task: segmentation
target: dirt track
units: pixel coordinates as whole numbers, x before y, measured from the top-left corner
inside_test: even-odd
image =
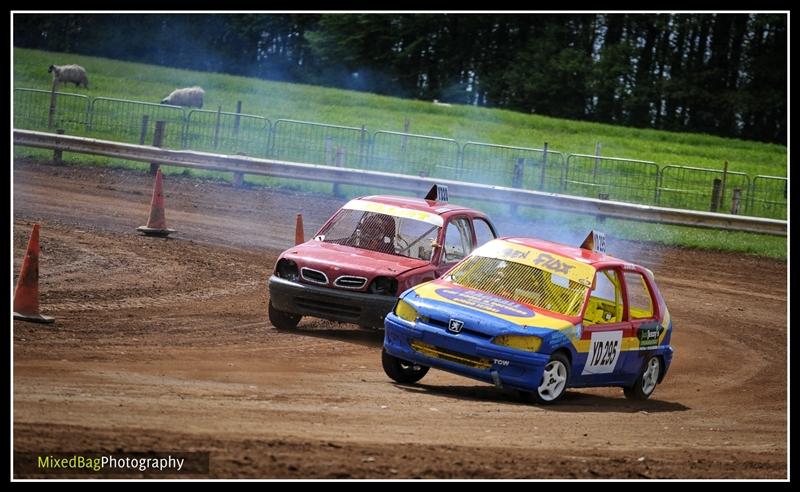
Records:
[[[179,231],[172,239],[149,239],[133,233],[147,218],[152,178],[140,172],[19,162],[14,164],[14,276],[18,273],[33,221],[42,223],[40,281],[42,312],[56,317],[55,326],[14,321],[14,448],[16,452],[145,451],[210,451],[212,478],[476,478],[787,478],[787,320],[786,263],[734,255],[667,248],[616,241],[614,253],[653,268],[673,317],[675,357],[670,372],[649,402],[631,403],[616,389],[571,390],[558,406],[543,407],[517,402],[514,395],[469,379],[434,370],[415,387],[393,384],[379,366],[382,333],[305,318],[297,332],[278,332],[267,322],[267,280],[277,254],[293,240],[295,213],[304,213],[307,236],[341,205],[341,200],[260,189],[235,190],[231,186],[168,175],[165,179],[168,224]]]

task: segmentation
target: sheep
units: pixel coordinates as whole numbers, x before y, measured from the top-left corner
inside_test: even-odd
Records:
[[[53,78],[56,83],[75,83],[76,87],[83,86],[88,89],[88,80],[86,70],[81,66],[73,64],[60,66],[56,65],[50,65],[48,72],[53,74]]]
[[[160,102],[163,104],[167,104],[179,106],[193,107],[202,108],[203,104],[204,91],[201,87],[193,86],[195,87],[176,89]]]

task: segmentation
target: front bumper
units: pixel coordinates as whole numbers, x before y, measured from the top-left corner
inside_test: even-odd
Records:
[[[483,338],[463,332],[457,335],[449,334],[445,328],[427,324],[419,320],[412,324],[390,313],[385,320],[384,347],[389,354],[408,361],[444,370],[494,384],[499,387],[508,387],[528,391],[536,391],[541,381],[543,370],[550,358],[547,354],[520,351],[493,344],[489,338]]]
[[[346,291],[331,288],[314,286],[290,281],[273,275],[269,280],[270,301],[276,309],[289,313],[320,318],[347,323],[354,323],[362,326],[380,328],[384,326],[384,318],[393,309],[397,297]]]

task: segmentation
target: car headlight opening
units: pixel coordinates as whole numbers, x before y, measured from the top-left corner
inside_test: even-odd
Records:
[[[397,279],[391,277],[381,276],[377,276],[370,285],[368,291],[375,294],[382,295],[395,296],[397,293],[398,284]]]
[[[277,263],[275,270],[278,277],[295,282],[299,280],[299,273],[297,264],[294,261],[286,259],[280,259]]]

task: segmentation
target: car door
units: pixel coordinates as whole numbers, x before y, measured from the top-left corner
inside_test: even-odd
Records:
[[[494,228],[490,222],[480,217],[475,217],[472,221],[472,225],[475,233],[474,240],[474,248],[480,247],[487,242],[497,237],[497,235]]]
[[[652,287],[647,276],[638,271],[625,269],[622,274],[627,300],[627,311],[631,329],[631,336],[636,338],[623,370],[629,378],[637,376],[650,350],[658,347],[661,330],[659,320],[658,304],[655,300]]]
[[[612,384],[623,379],[623,371],[627,364],[627,353],[624,349],[627,343],[624,339],[632,337],[631,323],[626,319],[624,290],[621,272],[613,268],[605,268],[597,271],[583,319],[581,341],[589,340],[588,352],[580,352],[576,358],[577,363],[573,373],[573,382],[577,385],[597,385]]]
[[[473,238],[474,236],[470,220],[468,216],[454,216],[449,219],[444,230],[444,237],[441,243],[439,262],[436,269],[436,276],[439,277],[469,254],[474,248]]]

